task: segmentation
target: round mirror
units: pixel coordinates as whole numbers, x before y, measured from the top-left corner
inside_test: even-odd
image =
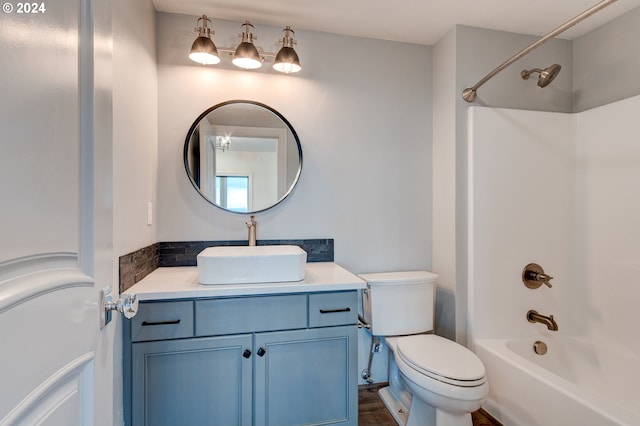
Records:
[[[207,201],[224,210],[237,213],[256,213],[270,208],[279,203],[291,193],[299,178],[302,166],[302,152],[299,138],[290,123],[279,113],[272,108],[257,102],[236,100],[221,103],[208,109],[197,118],[189,130],[184,147],[184,163],[187,174],[194,187]]]

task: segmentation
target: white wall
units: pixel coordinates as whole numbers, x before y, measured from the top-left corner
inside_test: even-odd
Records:
[[[156,242],[156,184],[158,164],[158,143],[156,46],[155,39],[155,10],[151,0],[114,0],[113,39],[114,84],[113,91],[114,113],[113,133],[114,165],[114,243],[116,256],[121,256]],[[147,224],[147,211],[149,201],[154,206],[152,226]]]
[[[113,0],[113,195],[113,293],[118,293],[118,257],[156,242],[155,207],[153,214],[154,223],[147,226],[147,207],[149,202],[156,206],[157,140],[157,93],[155,31],[155,10],[151,0]],[[122,424],[123,419],[122,346],[122,315],[113,315],[114,320],[109,326],[113,334],[111,344],[113,350],[109,359],[113,364],[113,378],[114,424]]]
[[[433,102],[434,106],[433,147],[433,251],[432,259],[433,271],[439,274],[436,302],[436,315],[435,322],[437,334],[455,340],[456,336],[455,306],[456,282],[456,218],[455,214],[456,202],[456,169],[455,165],[456,151],[456,74],[450,71],[456,69],[456,31],[449,31],[434,47],[434,79]]]
[[[297,75],[280,75],[269,69],[251,72],[233,69],[227,62],[218,67],[202,67],[188,60],[187,55],[195,36],[193,29],[197,17],[158,13],[159,164],[158,187],[158,241],[247,239],[246,216],[225,212],[209,204],[196,193],[185,174],[182,151],[187,132],[194,119],[206,109],[220,102],[232,99],[256,100],[273,107],[288,119],[299,135],[303,149],[304,164],[299,184],[290,197],[275,208],[257,215],[258,239],[301,238],[335,238],[335,260],[355,273],[431,267],[431,121],[431,48],[424,46],[301,31],[296,32],[303,70]],[[238,22],[213,21],[218,45],[229,45],[226,38],[238,33]],[[255,31],[263,48],[274,50],[281,28],[257,26]]]
[[[574,41],[573,98],[573,111],[578,112],[606,104],[640,94],[640,80],[638,74],[640,62],[640,6],[616,19],[590,32]]]

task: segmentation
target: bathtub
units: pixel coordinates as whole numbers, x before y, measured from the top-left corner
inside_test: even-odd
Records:
[[[640,359],[637,354],[629,352],[622,348],[616,349],[594,343],[582,338],[550,334],[538,339],[507,340],[503,339],[479,339],[472,342],[472,347],[485,365],[490,388],[490,393],[483,407],[505,426],[604,426],[613,425],[640,426]],[[536,340],[542,340],[549,347],[545,356],[534,353],[533,345]]]

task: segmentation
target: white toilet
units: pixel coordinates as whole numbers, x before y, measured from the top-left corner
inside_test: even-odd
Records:
[[[435,294],[437,275],[426,271],[409,271],[365,274],[359,276],[369,284],[363,292],[363,307],[365,321],[370,324],[372,335],[382,336],[391,350],[389,366],[389,386],[380,390],[380,396],[398,424],[409,426],[472,426],[471,412],[479,409],[488,392],[484,366],[478,357],[468,349],[452,341],[433,334],[423,334],[434,330]]]

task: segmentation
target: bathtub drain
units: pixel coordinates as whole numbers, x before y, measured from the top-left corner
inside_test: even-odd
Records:
[[[547,346],[544,342],[540,341],[536,341],[533,345],[533,349],[536,354],[541,355],[545,355],[547,352],[548,347]]]

